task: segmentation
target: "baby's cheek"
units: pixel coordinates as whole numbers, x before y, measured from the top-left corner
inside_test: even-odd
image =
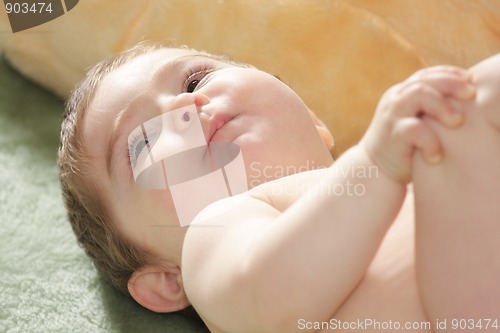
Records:
[[[177,215],[171,194],[168,190],[147,190],[150,192],[149,196],[150,200],[149,207],[150,213],[155,215],[157,221],[162,222],[170,225],[175,224],[178,220]]]

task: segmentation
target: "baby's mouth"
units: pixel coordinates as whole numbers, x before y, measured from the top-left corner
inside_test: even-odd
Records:
[[[214,139],[214,138],[218,131],[222,129],[226,124],[232,120],[235,116],[227,114],[224,114],[218,113],[211,116],[208,122],[207,137],[207,144],[211,143]]]

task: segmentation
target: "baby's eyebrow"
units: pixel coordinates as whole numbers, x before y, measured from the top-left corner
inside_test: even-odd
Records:
[[[155,83],[160,81],[164,76],[165,73],[172,70],[175,70],[175,68],[182,65],[186,60],[185,58],[190,56],[188,55],[184,55],[186,56],[181,56],[176,58],[172,60],[165,61],[151,76],[151,81]]]
[[[202,54],[190,54],[184,55],[168,61],[166,61],[164,65],[160,66],[160,68],[152,74],[151,78],[152,82],[157,82],[161,81],[164,76],[166,72],[177,69],[175,67],[181,66],[185,64],[190,60],[194,60],[200,58],[210,59],[211,60],[222,61],[222,60],[208,54]]]

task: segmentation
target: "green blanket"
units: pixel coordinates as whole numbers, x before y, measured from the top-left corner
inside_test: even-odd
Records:
[[[0,279],[0,332],[208,332],[199,322],[177,314],[155,314],[140,307],[128,297],[116,291],[99,277],[92,265],[76,242],[65,215],[59,187],[56,160],[59,132],[59,123],[63,108],[63,102],[25,79],[11,69],[4,60],[0,59]]]

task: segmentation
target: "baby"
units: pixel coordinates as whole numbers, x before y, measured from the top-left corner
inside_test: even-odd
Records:
[[[61,184],[70,221],[79,241],[100,271],[119,289],[131,295],[140,305],[157,312],[174,312],[192,305],[212,332],[324,332],[340,330],[367,331],[452,331],[455,325],[483,325],[483,331],[498,329],[499,303],[500,258],[496,244],[500,236],[500,209],[491,199],[500,189],[500,156],[494,153],[500,149],[500,113],[496,109],[500,99],[494,87],[500,85],[500,58],[493,58],[468,71],[445,66],[423,70],[389,90],[379,102],[372,124],[359,144],[340,156],[334,163],[329,152],[334,143],[330,132],[291,89],[275,77],[254,68],[191,49],[141,45],[95,66],[69,99],[63,122],[59,158]],[[187,105],[195,105],[207,142],[231,142],[241,147],[250,191],[214,202],[199,213],[188,227],[180,227],[170,190],[154,190],[137,187],[131,165],[129,133],[149,119]],[[413,211],[413,193],[406,188],[410,180],[414,181],[416,217]],[[142,148],[149,143],[145,136]]]

